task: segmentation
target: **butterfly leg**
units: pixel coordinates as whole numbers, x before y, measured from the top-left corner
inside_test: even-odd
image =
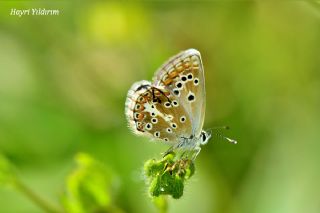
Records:
[[[183,151],[181,155],[181,159],[182,158],[187,154],[187,151]]]
[[[195,147],[193,151],[194,151],[192,158],[193,162],[195,160],[197,156],[200,152],[201,151],[201,147],[200,146],[196,146],[198,147]]]
[[[172,146],[163,154],[163,158],[169,154],[173,152],[174,148],[174,146]]]

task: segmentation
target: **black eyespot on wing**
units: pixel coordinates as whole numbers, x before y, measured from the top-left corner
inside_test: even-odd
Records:
[[[151,124],[149,123],[147,123],[146,126],[147,129],[150,129],[151,128]]]
[[[193,101],[194,99],[194,95],[190,94],[188,97],[188,101]]]
[[[185,116],[181,116],[180,118],[180,122],[183,123],[186,121],[186,117]]]
[[[185,76],[183,76],[182,75],[181,80],[185,82],[186,80],[187,82],[187,77]]]
[[[179,90],[174,90],[173,93],[178,96],[180,94]]]
[[[160,132],[158,131],[157,130],[154,134],[155,137],[160,137]]]
[[[161,105],[161,101],[162,102],[160,98],[153,98],[152,102],[155,103],[160,103]]]
[[[136,91],[138,91],[142,89],[147,89],[151,86],[146,84],[144,85],[142,85],[137,88]]]
[[[190,75],[189,73],[187,77],[190,81],[193,77],[193,76],[190,72]]]
[[[141,95],[138,99],[138,102],[142,102],[144,99],[143,95],[142,97]]]
[[[166,102],[165,105],[166,107],[170,107],[172,105],[168,102]]]

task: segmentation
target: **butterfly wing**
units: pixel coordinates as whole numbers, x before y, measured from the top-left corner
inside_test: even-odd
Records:
[[[203,125],[205,112],[205,84],[204,71],[200,53],[194,49],[191,49],[184,51],[171,58],[165,63],[164,63],[156,73],[153,79],[153,85],[157,87],[162,87],[170,92],[172,96],[178,100],[178,104],[183,107],[188,116],[187,115],[187,120],[190,120],[192,127],[189,136],[193,135],[198,137],[201,133]]]
[[[187,114],[184,108],[178,105],[178,100],[167,90],[163,87],[156,87],[147,81],[142,81],[134,84],[128,92],[126,104],[126,116],[129,123],[129,127],[133,130],[134,133],[150,137],[153,139],[157,139],[169,143],[174,144],[178,142],[181,136],[187,136],[190,131],[191,133],[191,121],[186,119]]]

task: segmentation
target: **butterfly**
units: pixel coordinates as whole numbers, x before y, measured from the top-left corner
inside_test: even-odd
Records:
[[[128,92],[125,107],[125,113],[128,121],[129,127],[135,134],[146,136],[154,140],[171,145],[170,149],[166,153],[178,150],[191,151],[193,160],[201,150],[200,145],[206,144],[211,137],[211,133],[202,130],[205,116],[206,98],[204,69],[202,62],[200,52],[195,49],[188,49],[174,56],[164,63],[155,73],[152,82],[144,80],[134,83]]]

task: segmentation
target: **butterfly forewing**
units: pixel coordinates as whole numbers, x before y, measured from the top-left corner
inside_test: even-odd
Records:
[[[160,68],[156,73],[153,80],[153,85],[157,87],[163,87],[170,92],[172,97],[176,98],[180,107],[183,108],[186,113],[187,121],[189,121],[192,125],[191,131],[189,132],[189,136],[193,135],[195,136],[199,136],[201,132],[204,120],[205,108],[205,91],[204,74],[203,67],[200,54],[197,50],[190,49],[185,51],[184,51],[173,57],[160,67]]]
[[[129,91],[126,104],[126,113],[131,129],[136,133],[148,136],[154,139],[158,139],[170,143],[175,143],[179,141],[179,137],[190,137],[191,125],[190,120],[187,119],[187,113],[183,107],[178,104],[178,99],[170,93],[171,92],[163,87],[156,87],[145,80],[134,84]]]

